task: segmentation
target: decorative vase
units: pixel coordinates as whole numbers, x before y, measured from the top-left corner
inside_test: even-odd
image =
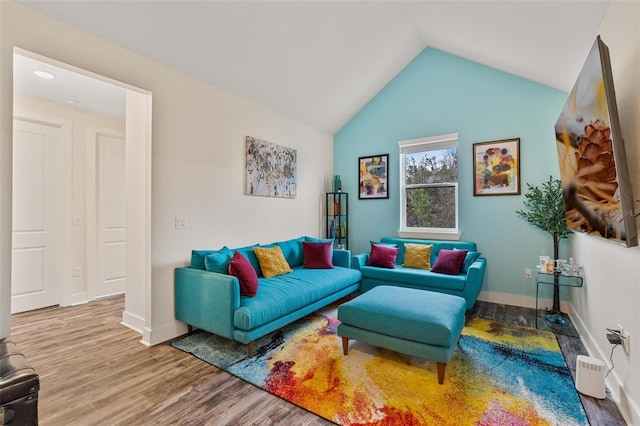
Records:
[[[334,192],[341,192],[341,179],[339,175],[335,175],[334,180]]]

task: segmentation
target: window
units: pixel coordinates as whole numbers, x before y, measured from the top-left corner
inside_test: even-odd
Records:
[[[458,133],[426,138],[399,141],[400,155],[400,202],[400,236],[405,237],[416,236],[411,234],[420,233],[423,238],[425,233],[440,234],[458,234],[458,156],[457,151]]]

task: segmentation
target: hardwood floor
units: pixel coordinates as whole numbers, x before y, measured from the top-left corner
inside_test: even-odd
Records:
[[[253,386],[166,344],[148,348],[139,343],[140,336],[120,324],[124,303],[124,297],[114,297],[74,307],[53,307],[12,316],[12,338],[40,376],[39,421],[41,425],[205,425],[327,425],[332,423]],[[531,327],[536,316],[532,309],[479,302],[469,314]],[[583,403],[593,426],[625,424],[615,405],[610,399],[602,401],[583,396]],[[576,354],[586,353],[579,338],[561,336],[559,340],[569,366],[574,370]]]

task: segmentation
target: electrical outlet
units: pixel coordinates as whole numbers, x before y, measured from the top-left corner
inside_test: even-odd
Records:
[[[619,323],[618,327],[620,338],[621,336],[622,344],[623,348],[626,354],[630,354],[630,335]]]
[[[527,278],[532,278],[532,269],[530,268],[525,268],[524,271],[524,277]]]
[[[81,275],[81,267],[74,267],[73,270],[73,276],[76,277],[80,277]]]

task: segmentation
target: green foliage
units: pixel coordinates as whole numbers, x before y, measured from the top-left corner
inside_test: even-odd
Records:
[[[452,192],[451,187],[441,187],[432,185],[457,181],[457,149],[446,148],[434,151],[428,151],[411,154],[406,157],[405,181],[406,185],[414,185],[414,188],[407,189],[406,224],[411,227],[437,227],[449,228],[455,226],[455,192]]]
[[[430,227],[432,226],[429,220],[432,203],[426,192],[422,190],[409,190],[407,193],[407,223],[413,227]]]
[[[539,186],[534,186],[527,183],[528,191],[525,195],[524,209],[516,211],[519,217],[523,218],[530,224],[553,235],[555,243],[559,239],[567,238],[571,235],[571,231],[566,225],[565,211],[562,193],[562,186],[561,181],[550,176],[548,181],[544,182]]]

